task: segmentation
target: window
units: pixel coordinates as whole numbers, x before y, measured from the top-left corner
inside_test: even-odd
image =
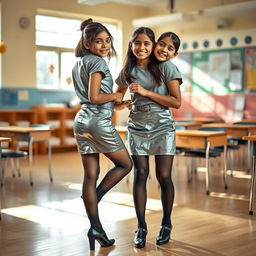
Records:
[[[36,53],[36,76],[37,88],[44,89],[50,89],[73,90],[72,75],[72,68],[77,59],[74,54],[74,50],[81,36],[80,25],[82,20],[76,19],[63,18],[41,15],[36,15],[36,44],[37,48]],[[117,25],[104,23],[114,38],[118,38],[117,33],[118,30]],[[114,77],[117,73],[117,62],[116,58],[111,58],[109,66]]]

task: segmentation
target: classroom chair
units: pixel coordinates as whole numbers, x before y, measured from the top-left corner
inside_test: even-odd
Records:
[[[28,154],[27,152],[19,150],[3,149],[2,148],[1,154],[2,160],[1,173],[1,177],[0,184],[1,182],[1,187],[3,187],[4,181],[5,172],[7,164],[7,160],[10,159],[10,162],[12,174],[13,179],[16,176],[15,171],[14,163],[14,159],[17,159],[26,157]],[[17,168],[18,176],[22,175],[20,173],[19,167]]]

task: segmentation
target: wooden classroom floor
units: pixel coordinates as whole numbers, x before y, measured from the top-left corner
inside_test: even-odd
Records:
[[[192,182],[188,185],[185,159],[181,157],[176,157],[173,173],[173,178],[176,190],[175,201],[172,217],[173,228],[172,239],[168,244],[161,246],[156,246],[155,239],[159,230],[162,214],[159,190],[154,173],[154,165],[151,160],[151,178],[148,182],[148,198],[146,219],[148,226],[147,242],[144,249],[137,249],[133,247],[133,240],[137,224],[135,214],[132,197],[132,181],[133,173],[129,174],[129,181],[125,178],[105,196],[99,205],[100,216],[105,230],[109,237],[116,239],[115,246],[108,248],[101,248],[96,241],[96,252],[90,252],[87,237],[87,232],[89,225],[80,195],[83,172],[80,157],[77,152],[53,153],[52,160],[52,166],[54,182],[50,184],[48,175],[46,155],[36,155],[34,159],[34,186],[30,187],[28,180],[28,159],[21,160],[21,177],[12,178],[8,167],[6,171],[6,177],[4,186],[1,190],[2,219],[0,223],[0,256],[84,256],[88,255],[103,256],[147,256],[251,256],[256,254],[256,215],[248,216],[248,194],[250,183],[249,174],[245,171],[234,173],[235,177],[228,176],[229,189],[224,191],[222,177],[219,171],[221,167],[217,161],[213,159],[210,188],[214,192],[208,197],[205,192],[205,176],[204,169],[200,168],[193,176]],[[103,156],[101,159],[102,167],[101,177],[111,165]],[[256,206],[254,202],[254,211],[256,211]]]

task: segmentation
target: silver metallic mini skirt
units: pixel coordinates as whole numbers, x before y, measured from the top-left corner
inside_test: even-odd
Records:
[[[83,104],[82,107],[76,115],[74,122],[74,134],[77,142],[78,150],[81,154],[96,153],[103,153],[114,152],[119,150],[125,147],[123,142],[120,136],[116,130],[112,121],[113,109],[113,104],[104,104],[104,106],[99,105],[95,105]]]
[[[170,109],[162,106],[158,104],[151,103],[140,106],[133,106],[129,116],[128,127],[128,149],[131,155],[175,155],[176,148],[175,133],[175,123],[172,115]]]

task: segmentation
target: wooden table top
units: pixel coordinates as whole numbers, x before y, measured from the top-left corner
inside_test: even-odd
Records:
[[[193,117],[189,118],[181,117],[183,118],[178,117],[176,118],[175,119],[175,120],[180,121],[185,120],[189,120],[194,121],[198,123],[214,123],[219,122],[217,123],[225,122],[221,119],[217,119],[202,117]]]
[[[227,135],[227,133],[225,132],[211,131],[195,130],[176,130],[176,135],[181,135],[192,136],[207,137],[205,136],[209,137],[218,135],[222,134],[223,135]]]
[[[232,124],[224,123],[212,123],[210,124],[203,124],[202,127],[208,127],[223,128],[237,129],[241,129],[256,128],[256,125],[251,124],[241,125]]]
[[[50,128],[40,127],[31,127],[15,126],[2,126],[4,127],[0,127],[0,131],[15,132],[25,133],[34,132],[48,131],[52,130]]]
[[[195,122],[197,123],[183,122],[179,122],[179,121],[174,124],[177,126],[184,126],[188,129],[199,129],[201,127],[201,123]]]
[[[245,140],[252,141],[256,141],[256,135],[252,135],[250,136],[243,136],[242,138]]]

